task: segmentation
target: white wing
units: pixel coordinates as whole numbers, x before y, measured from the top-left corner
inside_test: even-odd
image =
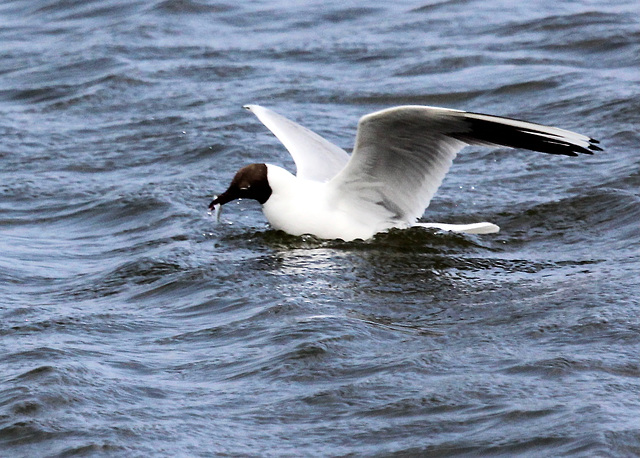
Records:
[[[263,124],[280,140],[290,153],[296,165],[298,177],[315,181],[325,182],[331,179],[344,168],[349,160],[349,155],[342,149],[308,129],[284,117],[273,111],[258,105],[246,105],[245,108],[254,113]]]
[[[588,154],[600,150],[595,141],[585,136],[561,129],[512,119],[440,108],[420,106],[402,106],[376,112],[362,117],[359,123],[355,147],[350,160],[345,169],[328,184],[333,192],[334,201],[345,208],[358,208],[362,217],[375,220],[382,225],[412,224],[422,215],[450,167],[455,156],[467,144],[496,145],[529,149],[554,154],[574,156],[580,153]]]

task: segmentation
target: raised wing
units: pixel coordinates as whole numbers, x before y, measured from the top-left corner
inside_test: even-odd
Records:
[[[258,105],[246,105],[245,108],[254,113],[263,124],[277,137],[290,153],[296,165],[298,177],[315,181],[327,182],[340,172],[349,161],[349,155],[342,149],[310,130],[284,117],[273,111]]]
[[[574,156],[580,153],[587,154],[600,150],[593,139],[570,131],[512,119],[448,109],[422,106],[402,106],[376,112],[362,117],[359,123],[355,147],[349,163],[329,184],[332,190],[335,201],[348,203],[349,207],[362,209],[363,217],[369,215],[383,224],[396,225],[400,223],[413,224],[424,212],[449,169],[457,153],[467,144],[496,145],[529,149],[554,154]]]

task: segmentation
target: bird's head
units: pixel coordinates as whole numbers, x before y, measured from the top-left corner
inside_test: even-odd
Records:
[[[233,200],[237,199],[246,198],[256,200],[263,205],[269,198],[272,193],[272,190],[269,184],[267,176],[267,166],[264,164],[251,164],[240,169],[236,174],[227,190],[212,201],[209,206],[209,210],[213,210],[216,205],[223,205]]]

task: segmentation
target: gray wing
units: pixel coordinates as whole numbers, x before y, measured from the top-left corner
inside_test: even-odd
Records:
[[[273,111],[258,105],[246,105],[245,108],[254,113],[263,124],[277,137],[290,153],[296,165],[298,177],[315,181],[327,182],[343,169],[349,160],[349,156],[344,150],[310,130],[284,117]]]
[[[593,139],[570,131],[512,119],[448,109],[422,106],[401,106],[380,111],[364,116],[359,123],[355,146],[351,159],[343,171],[329,183],[335,200],[346,208],[357,208],[370,218],[380,222],[412,224],[423,214],[448,171],[457,153],[466,145],[497,145],[529,149],[554,154],[574,156],[580,153],[587,154],[600,150]]]

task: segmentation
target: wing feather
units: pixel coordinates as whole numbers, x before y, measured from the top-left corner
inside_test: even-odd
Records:
[[[273,111],[258,105],[246,105],[245,108],[254,113],[263,124],[277,137],[290,153],[296,165],[298,177],[314,181],[327,182],[343,169],[349,159],[349,155],[341,148],[323,138],[314,132],[286,118]]]
[[[400,223],[411,225],[424,213],[459,151],[468,144],[505,146],[571,156],[586,154],[601,150],[593,139],[570,131],[512,119],[448,109],[422,106],[401,106],[380,111],[362,117],[359,123],[354,151],[348,164],[329,184],[338,205],[344,202],[346,208],[357,208],[371,220],[377,220],[379,225],[396,226]]]

